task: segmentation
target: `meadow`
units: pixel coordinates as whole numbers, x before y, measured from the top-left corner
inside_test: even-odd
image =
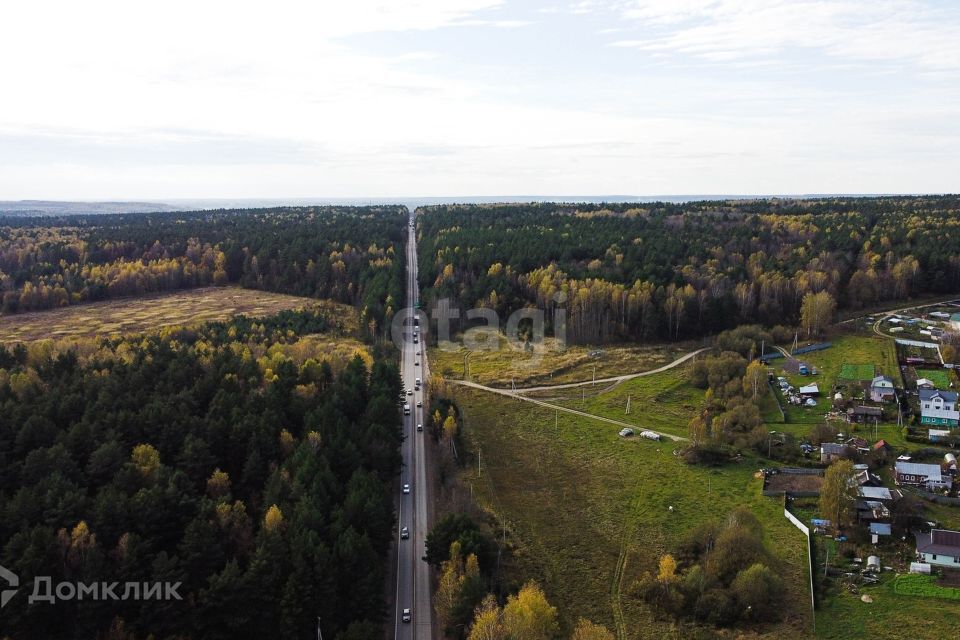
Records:
[[[432,371],[450,379],[463,379],[465,359],[470,380],[487,385],[509,387],[512,382],[518,386],[530,386],[540,384],[559,384],[640,372],[660,367],[698,347],[684,343],[648,346],[628,345],[606,345],[599,347],[576,345],[562,345],[552,338],[546,338],[542,344],[531,350],[510,343],[503,335],[490,331],[475,330],[474,336],[483,336],[485,348],[468,349],[460,342],[447,342],[432,346],[429,353]]]
[[[718,469],[687,466],[674,455],[672,444],[617,437],[618,428],[556,412],[517,400],[505,400],[477,390],[458,388],[454,395],[464,415],[462,480],[498,527],[505,526],[512,552],[504,571],[515,584],[531,577],[542,582],[551,601],[559,608],[563,630],[567,633],[580,615],[610,627],[620,640],[647,638],[688,638],[696,629],[663,618],[631,593],[631,585],[646,571],[655,571],[659,556],[671,550],[680,536],[703,521],[723,519],[736,505],[746,505],[763,523],[767,546],[775,557],[789,590],[783,622],[753,629],[757,637],[776,638],[807,637],[811,627],[804,537],[784,518],[782,502],[761,496],[762,481],[755,475],[760,463],[752,458]],[[666,405],[672,394],[686,394],[682,377],[672,372],[619,384],[616,394],[631,386]],[[638,400],[636,405],[637,417],[663,413],[650,411]]]
[[[49,338],[56,339],[135,333],[171,326],[195,325],[207,322],[224,320],[239,314],[255,317],[270,315],[283,310],[321,304],[335,311],[345,333],[355,331],[357,322],[355,310],[349,306],[321,300],[235,287],[207,287],[162,294],[79,305],[50,310],[0,316],[0,342],[25,342]]]

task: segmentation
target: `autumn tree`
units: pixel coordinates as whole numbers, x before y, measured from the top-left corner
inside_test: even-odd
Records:
[[[832,320],[836,312],[836,302],[832,295],[825,291],[817,293],[809,293],[804,296],[801,307],[801,326],[809,336],[819,335]]]
[[[558,632],[557,612],[556,608],[550,605],[538,584],[534,581],[528,581],[517,594],[509,597],[507,603],[503,609],[503,624],[511,640],[549,640]]]
[[[850,525],[853,520],[857,486],[854,467],[851,460],[838,460],[830,465],[825,472],[820,494],[819,505],[822,516],[831,520],[834,526],[839,529]]]
[[[585,618],[580,618],[571,636],[571,640],[615,640],[614,634],[604,626],[596,624]]]

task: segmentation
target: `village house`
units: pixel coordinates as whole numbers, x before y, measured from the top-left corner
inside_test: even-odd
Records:
[[[847,456],[849,452],[847,445],[834,443],[822,443],[820,452],[821,454],[820,458],[821,462],[827,462],[829,463]]]
[[[895,468],[897,485],[911,485],[924,487],[930,490],[950,488],[952,484],[951,478],[942,474],[940,464],[927,464],[898,461]]]
[[[916,549],[918,560],[935,566],[954,568],[960,567],[960,532],[956,531],[940,529],[934,529],[929,532],[916,534]]]
[[[875,402],[885,402],[895,399],[895,393],[893,381],[890,377],[881,375],[873,378],[870,387],[870,399]]]
[[[847,421],[855,423],[874,423],[879,421],[882,416],[882,412],[881,408],[877,407],[855,406],[847,410]]]
[[[957,392],[940,390],[919,389],[921,416],[920,423],[925,425],[946,426],[956,427],[960,421],[960,413],[957,409]]]

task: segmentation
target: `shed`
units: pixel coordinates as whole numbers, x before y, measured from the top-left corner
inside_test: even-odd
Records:
[[[819,395],[820,392],[817,383],[813,383],[799,387],[799,393],[802,395]]]
[[[885,536],[892,536],[892,529],[891,524],[887,523],[874,522],[870,524],[870,533],[874,535]]]
[[[911,562],[909,571],[910,573],[925,574],[931,574],[931,566],[929,563],[915,562]]]
[[[868,570],[880,571],[880,558],[874,555],[868,557],[866,566]]]

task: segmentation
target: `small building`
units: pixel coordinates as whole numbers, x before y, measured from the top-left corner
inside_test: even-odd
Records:
[[[888,523],[884,523],[874,522],[870,524],[870,534],[878,536],[892,536],[892,526]]]
[[[821,462],[831,462],[846,457],[849,453],[849,449],[846,444],[828,443],[822,443],[820,452],[821,454],[820,458]]]
[[[800,387],[798,392],[802,395],[810,396],[819,395],[820,392],[817,383],[812,383]]]
[[[928,438],[931,443],[936,443],[945,442],[949,440],[950,434],[950,430],[932,429],[928,429]]]
[[[885,487],[867,486],[860,486],[858,489],[858,495],[866,500],[885,501],[892,501],[894,496],[890,489]]]
[[[960,532],[942,529],[934,529],[929,532],[916,534],[916,547],[917,557],[920,562],[936,566],[955,568],[960,567]]]
[[[856,503],[857,516],[860,521],[865,522],[870,522],[874,521],[885,520],[890,517],[890,512],[887,506],[880,501],[872,500],[858,500]]]
[[[873,402],[885,402],[895,399],[895,393],[893,381],[889,376],[880,375],[873,378],[870,387],[870,397]]]
[[[878,407],[856,406],[847,410],[847,418],[848,422],[860,423],[864,423],[868,422],[872,423],[879,422],[882,417],[882,409]]]
[[[953,483],[951,478],[942,474],[940,465],[906,462],[898,461],[895,468],[896,482],[900,485],[910,485],[924,487],[929,490],[944,489],[949,489]]]
[[[960,421],[960,413],[957,409],[957,392],[952,391],[919,389],[921,416],[920,423],[925,425],[946,426],[957,426]]]
[[[876,442],[873,446],[873,451],[889,451],[890,447],[888,443],[883,439]]]
[[[934,382],[927,378],[919,378],[916,382],[916,386],[918,390],[924,389],[928,390],[932,390],[937,387]]]
[[[950,319],[951,315],[949,313],[941,311],[933,311],[928,314],[930,317],[935,318],[942,320]]]
[[[950,317],[950,324],[954,330],[960,330],[960,313],[953,313]]]

